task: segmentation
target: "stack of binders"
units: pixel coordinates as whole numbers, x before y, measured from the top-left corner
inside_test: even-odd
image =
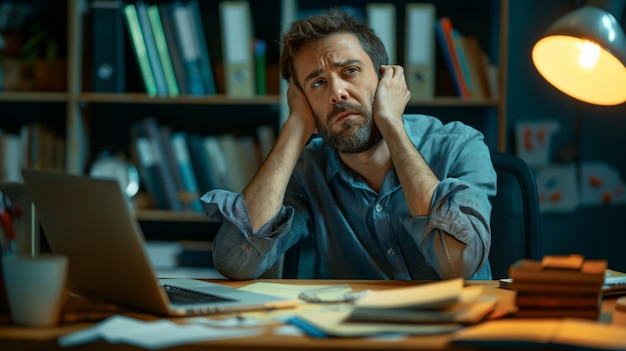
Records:
[[[512,279],[512,289],[516,291],[516,302],[517,308],[516,317],[525,318],[563,318],[568,317],[592,319],[598,319],[600,312],[604,279],[608,261],[586,259],[580,255],[567,255],[565,256],[545,256],[541,261],[526,259],[519,260],[509,267],[509,274]]]

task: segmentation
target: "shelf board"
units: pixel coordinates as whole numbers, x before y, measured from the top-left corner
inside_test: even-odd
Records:
[[[8,91],[0,92],[0,101],[15,102],[67,102],[69,95],[67,92],[26,92]]]
[[[103,103],[119,103],[123,104],[132,103],[155,104],[209,104],[240,105],[244,104],[257,105],[277,105],[281,102],[279,95],[269,95],[257,96],[249,98],[237,98],[229,97],[223,94],[206,96],[199,96],[183,95],[175,97],[151,97],[144,93],[82,93],[79,97],[80,102]]]
[[[235,98],[229,97],[223,94],[207,96],[151,97],[144,93],[81,93],[78,99],[80,102],[91,103],[115,103],[126,104],[130,103],[149,104],[203,104],[240,105],[244,104],[255,105],[276,105],[280,104],[280,95],[269,95],[257,96],[250,98]],[[68,102],[70,94],[66,92],[0,92],[0,101],[31,102]],[[422,100],[414,99],[409,101],[408,106],[439,106],[444,107],[449,106],[453,107],[474,106],[497,107],[499,103],[497,99],[464,100],[457,97],[435,97],[434,99]]]
[[[452,107],[465,107],[469,106],[482,107],[496,107],[499,105],[499,101],[496,99],[467,99],[465,100],[458,97],[449,96],[443,96],[441,97],[436,97],[432,99],[412,99],[408,102],[407,106],[417,106]]]
[[[165,210],[136,210],[135,213],[136,218],[141,221],[162,221],[173,222],[177,221],[184,222],[208,222],[208,219],[206,215],[202,213],[188,212],[177,212]]]

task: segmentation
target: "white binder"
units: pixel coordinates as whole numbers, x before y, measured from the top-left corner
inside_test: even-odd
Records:
[[[397,50],[396,45],[396,9],[394,4],[386,3],[369,3],[366,7],[366,14],[368,26],[373,29],[375,34],[380,38],[384,45],[389,58],[389,64],[398,64],[396,54]]]
[[[226,94],[232,97],[252,97],[255,95],[254,72],[254,64],[252,52],[252,41],[253,37],[252,20],[249,3],[246,1],[224,1],[219,4],[220,13],[225,84]]]
[[[434,5],[425,3],[408,3],[406,7],[405,55],[405,71],[408,88],[411,92],[411,99],[434,99],[435,85],[435,9]]]

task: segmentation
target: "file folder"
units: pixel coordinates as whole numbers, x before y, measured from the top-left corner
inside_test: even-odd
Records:
[[[91,6],[92,16],[92,25],[93,55],[93,92],[108,92],[121,93],[125,92],[125,76],[126,72],[125,61],[125,49],[124,45],[125,33],[123,9],[124,5],[123,1],[94,1]]]
[[[253,97],[255,94],[254,71],[254,62],[252,52],[252,21],[249,2],[245,1],[224,1],[219,4],[221,25],[224,70],[226,94],[231,97]]]
[[[381,40],[383,42],[389,58],[389,64],[397,64],[396,50],[396,9],[394,4],[384,3],[369,3],[366,7],[366,14],[368,25]]]
[[[417,3],[410,3],[406,5],[405,58],[405,68],[407,84],[410,91],[412,99],[431,99],[434,97],[435,85],[435,36],[434,32],[435,22],[435,8],[433,4]]]

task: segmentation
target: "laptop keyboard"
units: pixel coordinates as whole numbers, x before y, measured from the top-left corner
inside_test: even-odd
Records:
[[[212,302],[220,302],[235,301],[226,298],[208,294],[198,292],[185,289],[178,287],[167,285],[163,285],[163,288],[168,296],[171,302],[177,304],[190,304]]]

